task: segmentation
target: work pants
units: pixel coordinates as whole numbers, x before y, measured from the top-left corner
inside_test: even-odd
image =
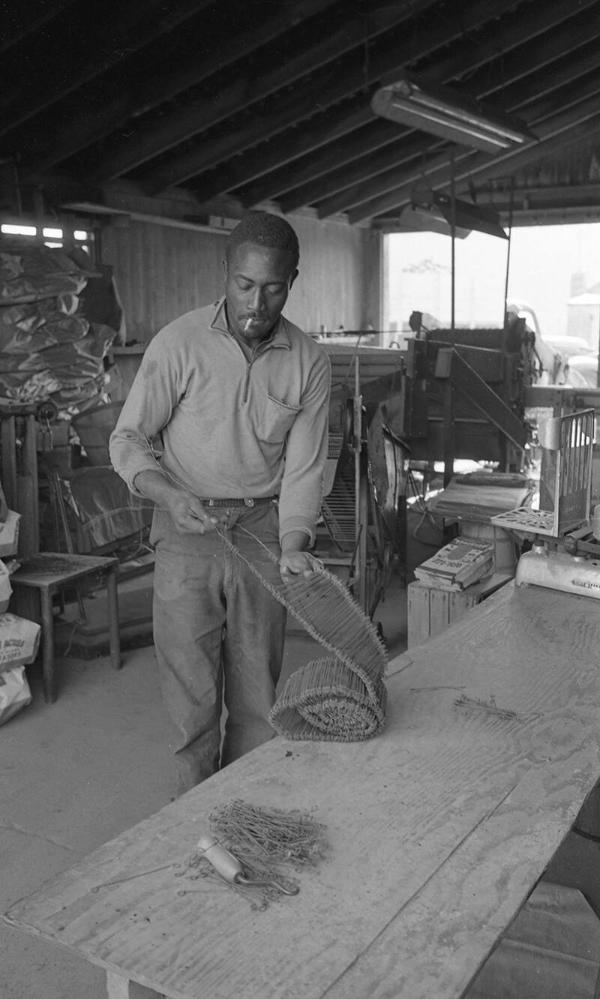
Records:
[[[268,720],[283,659],[286,613],[245,563],[229,550],[216,532],[197,535],[177,533],[165,511],[156,511],[151,538],[156,546],[153,617],[154,637],[162,696],[174,728],[173,746],[178,766],[179,789],[181,793],[274,736]],[[243,555],[259,566],[266,579],[279,579],[278,561],[270,558],[263,545],[279,558],[278,517],[274,503],[233,509],[229,511],[225,533]],[[223,706],[226,715],[222,732]]]

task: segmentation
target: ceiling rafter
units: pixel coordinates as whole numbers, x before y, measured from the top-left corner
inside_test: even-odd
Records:
[[[515,79],[519,74],[526,75],[530,70],[528,48],[537,39],[544,42],[549,31],[560,28],[561,32],[569,32],[569,23],[574,18],[595,16],[589,10],[598,7],[598,0],[578,0],[577,5],[565,4],[563,0],[545,0],[543,6],[532,4],[522,10],[517,10],[503,22],[499,23],[495,32],[487,32],[485,37],[479,39],[476,46],[470,45],[471,52],[467,54],[464,45],[462,55],[454,49],[443,58],[435,59],[435,65],[421,74],[424,81],[432,85],[452,79],[459,80],[468,75],[469,81],[475,70],[485,71],[489,65],[504,61],[507,66],[514,50],[521,53],[519,64],[514,59],[508,70]],[[467,55],[470,67],[466,68],[461,61]]]
[[[401,129],[394,142],[387,144],[375,153],[362,156],[354,162],[337,169],[321,178],[300,187],[281,197],[280,202],[283,212],[292,212],[305,203],[318,205],[319,216],[324,218],[343,210],[353,204],[347,192],[390,170],[399,170],[405,163],[416,160],[424,164],[424,156],[447,145],[443,140],[434,141],[418,132]],[[344,207],[335,209],[330,208],[336,202]],[[326,198],[324,192],[329,192]]]
[[[68,191],[80,193],[82,201],[101,206],[129,202],[184,217],[186,204],[197,219],[215,214],[237,217],[247,208],[267,203],[286,214],[309,208],[314,216],[378,228],[409,201],[416,179],[447,191],[449,182],[449,145],[423,131],[376,117],[370,103],[374,91],[408,73],[434,89],[441,85],[523,119],[540,138],[516,154],[491,156],[458,146],[454,148],[458,191],[488,184],[489,190],[536,186],[535,205],[519,209],[524,219],[540,208],[555,219],[564,193],[566,218],[595,218],[591,185],[600,169],[600,138],[595,117],[600,98],[600,0],[418,0],[248,0],[242,5],[236,0],[102,0],[102,18],[70,0],[20,0],[3,19],[0,34],[0,159],[9,165],[0,174],[0,210],[38,210],[42,199],[50,210],[59,210]]]
[[[278,7],[248,30],[223,39],[216,39],[216,44],[199,58],[182,63],[175,61],[171,62],[154,75],[134,79],[126,91],[116,80],[112,85],[103,78],[95,90],[88,94],[88,100],[96,109],[93,115],[74,103],[74,112],[67,121],[59,113],[34,139],[27,149],[27,171],[39,173],[116,131],[130,119],[137,119],[188,90],[201,84],[212,75],[241,59],[293,28],[297,23],[330,7],[337,0],[297,0],[295,4]],[[122,140],[112,152],[117,157],[119,149],[131,148],[127,140]]]
[[[569,111],[560,111],[537,127],[538,141],[531,142],[524,150],[506,152],[490,160],[488,156],[470,151],[455,157],[455,183],[479,180],[495,175],[508,176],[513,172],[585,136],[586,130],[594,127],[591,123],[600,119],[598,96],[600,92],[600,79],[594,92]],[[410,201],[411,188],[420,175],[413,172],[412,176],[405,176],[391,189],[360,202],[348,212],[350,222],[356,223],[396,209]],[[438,188],[449,185],[450,179],[450,164],[447,156],[439,156],[428,165],[427,178],[432,187]]]
[[[310,117],[310,112],[336,103],[361,90],[368,96],[367,87],[377,82],[383,75],[401,70],[417,48],[420,56],[432,52],[441,45],[450,44],[464,29],[464,22],[474,25],[485,22],[491,10],[512,9],[516,0],[475,0],[463,13],[460,30],[454,21],[449,27],[416,21],[409,38],[404,30],[397,28],[389,31],[381,40],[377,39],[370,48],[368,66],[352,55],[327,66],[307,80],[299,94],[296,87],[291,94],[281,94],[273,110],[266,109],[263,115],[255,114],[255,128],[237,130],[219,153],[221,161],[242,151],[267,137],[284,130],[288,123]],[[149,173],[145,178],[150,190],[159,191],[169,186],[184,182],[208,167],[206,160],[214,167],[219,160],[208,154],[204,142],[181,155],[169,158],[163,167]],[[428,7],[432,0],[422,0]],[[285,79],[285,66],[281,70]]]
[[[387,147],[398,139],[398,126],[391,122],[372,118],[361,128],[353,131],[335,142],[328,142],[326,146],[317,153],[313,150],[299,158],[292,164],[264,174],[254,184],[235,192],[244,205],[251,206],[269,198],[277,197],[291,189],[295,191],[324,175],[331,176],[341,162],[346,165],[364,156],[367,149],[369,158],[375,157],[378,150],[382,147]],[[300,204],[311,203],[309,198]]]
[[[564,185],[560,188],[555,185],[515,188],[512,197],[503,191],[486,193],[475,187],[473,176],[467,171],[466,176],[457,179],[458,196],[465,195],[475,190],[477,194],[477,203],[493,203],[498,210],[508,212],[513,198],[515,207],[530,191],[539,198],[542,192],[547,192],[549,199],[554,200],[553,209],[558,207],[556,201],[559,190],[563,192],[562,202],[565,208],[577,206],[587,213],[590,206],[587,201],[599,191],[600,185],[591,186],[585,183],[575,187]],[[523,171],[542,167],[555,157],[561,157],[568,148],[600,142],[600,113],[572,126],[564,132],[549,140],[543,146],[525,151],[520,155],[519,160],[511,165],[511,172],[499,180],[504,180],[507,187],[514,178],[514,172],[517,168]],[[406,197],[393,208],[369,217],[377,225],[394,217],[401,224],[401,209],[411,204],[410,189],[405,193]],[[486,179],[486,171],[482,168],[476,179],[481,181]],[[488,177],[498,183],[498,175],[490,171]],[[600,212],[600,201],[595,206],[597,217]],[[436,187],[444,186],[441,182]]]
[[[11,9],[8,4],[4,11],[0,11],[1,16],[0,25],[0,54],[6,52],[12,47],[23,41],[27,36],[39,31],[60,13],[62,9],[73,4],[76,0],[56,0],[51,4],[44,4],[40,7],[39,0],[22,0]]]
[[[344,104],[316,116],[301,126],[289,129],[276,141],[262,144],[231,160],[224,166],[195,178],[191,186],[207,200],[221,193],[226,193],[275,169],[287,169],[290,163],[307,155],[312,158],[317,150],[325,148],[340,138],[373,123],[372,113],[362,93]],[[270,198],[273,193],[272,189],[264,198]]]
[[[313,42],[291,56],[283,54],[279,63],[256,75],[242,66],[237,76],[226,89],[195,98],[182,105],[162,126],[151,125],[137,132],[131,141],[119,145],[99,166],[104,178],[126,172],[187,140],[240,113],[259,114],[258,104],[278,91],[289,91],[292,84],[306,76],[308,81],[305,87],[312,89],[313,97],[310,109],[314,111],[325,93],[331,93],[331,75],[338,60],[364,43],[365,20],[362,16],[343,24],[324,38],[322,25],[318,26],[318,35]],[[150,172],[147,179],[148,188],[158,190],[186,180],[198,172],[198,162],[203,163],[201,149],[197,158],[193,149],[167,161],[166,165]],[[371,30],[377,35],[402,22],[409,8],[385,7],[385,13],[375,21]],[[362,59],[357,62],[355,56],[346,65],[352,66],[354,86],[341,85],[335,95],[331,95],[328,104],[341,100],[365,83]],[[410,9],[426,9],[435,0],[414,0]],[[259,127],[256,131],[256,137],[246,142],[246,148],[265,137]],[[296,109],[290,112],[296,120],[300,115]]]
[[[391,171],[397,170],[399,152],[406,139],[399,138],[395,144],[381,151],[380,156],[368,157],[341,171],[339,177],[324,178],[322,186],[303,189],[282,200],[286,211],[291,211],[299,205],[305,203],[318,203],[320,217],[326,217],[355,206],[363,193],[363,185],[377,173],[381,187],[392,177]],[[521,102],[530,101],[534,93],[541,90],[546,96],[538,103],[527,108],[526,120],[531,126],[531,122],[555,111],[555,101],[552,94],[556,88],[552,82],[554,78],[552,66],[547,66],[546,52],[550,39],[546,36],[538,41],[530,48],[529,78],[522,79],[520,60],[515,67],[519,85],[512,86],[510,63],[510,58],[505,59],[498,69],[493,65],[483,74],[472,81],[475,95],[482,100],[502,88],[505,97],[510,97],[505,110],[515,112],[520,110]],[[570,65],[570,80],[562,79],[562,86],[578,77],[581,63],[573,60]],[[545,71],[539,75],[536,71],[536,56],[539,52]],[[423,139],[423,151],[439,148],[439,143],[432,146],[429,140]],[[590,29],[585,30],[582,25],[579,30],[581,34],[580,43],[585,34],[589,40]],[[564,56],[565,49],[559,52]],[[329,194],[323,194],[328,188]]]
[[[106,16],[94,24],[93,46],[77,49],[70,53],[67,73],[61,60],[41,60],[43,88],[39,86],[39,78],[22,72],[22,56],[18,58],[21,69],[19,76],[20,86],[9,88],[0,95],[0,135],[54,104],[66,95],[121,61],[124,55],[128,55],[179,25],[210,4],[213,0],[181,0],[165,9],[164,0],[130,0],[126,5],[120,4],[117,12],[106,11]],[[90,15],[85,5],[80,5],[70,17],[71,21],[63,35],[76,34],[78,30],[85,34]],[[59,52],[65,43],[59,35],[52,47],[51,39],[44,46]],[[115,28],[113,14],[118,14],[119,45],[115,45]]]

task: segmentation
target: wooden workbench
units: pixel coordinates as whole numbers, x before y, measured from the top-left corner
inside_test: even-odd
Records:
[[[108,971],[109,995],[128,998],[130,981],[177,999],[398,999],[448,999],[460,997],[548,864],[600,774],[600,668],[600,604],[594,600],[531,587],[514,590],[511,583],[440,636],[394,660],[390,666],[388,724],[382,735],[363,743],[303,743],[274,739],[103,847],[8,912],[8,923],[66,946]],[[235,798],[258,805],[308,809],[327,826],[332,849],[329,859],[300,875],[301,892],[257,912],[226,886],[179,877],[212,808]],[[200,890],[180,896],[186,886]]]

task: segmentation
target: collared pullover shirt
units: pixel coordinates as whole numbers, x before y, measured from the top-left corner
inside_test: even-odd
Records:
[[[201,498],[254,498],[279,495],[280,537],[299,529],[313,538],[322,500],[323,472],[327,454],[330,365],[326,350],[282,316],[268,340],[258,343],[250,359],[228,329],[223,298],[217,304],[187,313],[163,328],[149,343],[110,440],[110,455],[114,468],[136,494],[135,478],[143,471],[160,469],[174,482]],[[161,442],[159,459],[151,442],[158,437]]]

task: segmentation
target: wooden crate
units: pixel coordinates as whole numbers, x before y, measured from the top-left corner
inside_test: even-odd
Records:
[[[408,584],[407,613],[407,647],[411,648],[442,632],[450,625],[459,620],[473,607],[511,579],[513,574],[508,572],[497,573],[463,590],[453,591],[428,586],[418,581]]]

